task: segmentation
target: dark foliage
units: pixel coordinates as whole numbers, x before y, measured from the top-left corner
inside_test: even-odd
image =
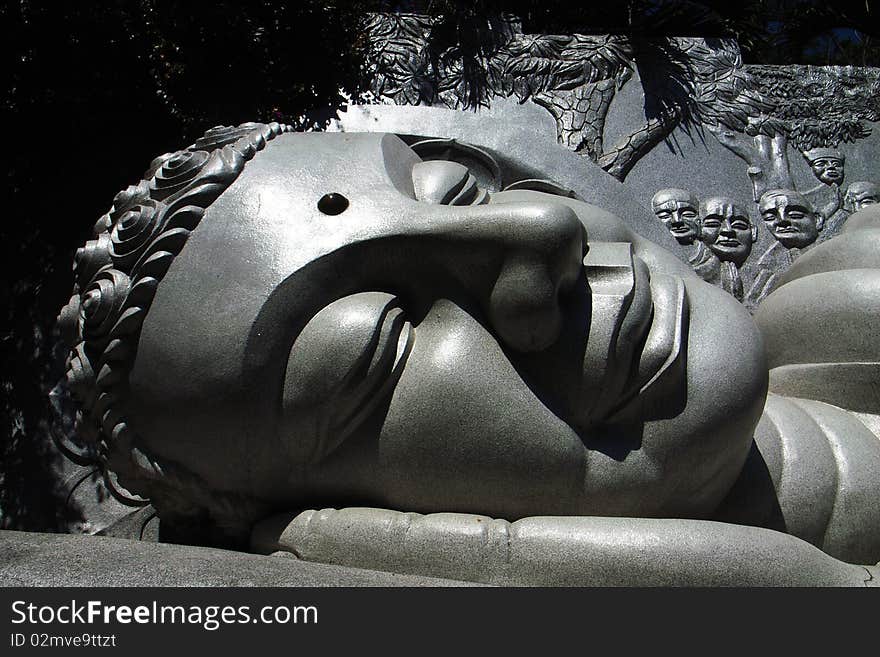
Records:
[[[344,8],[328,2],[220,1],[196,5],[147,1],[139,2],[71,3],[39,2],[3,3],[0,16],[7,38],[3,41],[4,102],[7,154],[6,195],[1,238],[3,264],[0,391],[0,528],[63,531],[75,518],[52,474],[58,457],[47,436],[51,414],[46,394],[63,374],[64,353],[54,329],[55,317],[71,292],[73,251],[90,237],[91,226],[109,207],[116,192],[137,181],[155,155],[185,147],[210,126],[251,120],[297,122],[304,111],[339,106],[341,89],[356,95],[360,78],[359,17],[370,3],[344,3]]]

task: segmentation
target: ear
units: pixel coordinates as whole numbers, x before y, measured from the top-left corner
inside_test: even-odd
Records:
[[[815,212],[814,215],[816,218],[816,225],[818,230],[821,231],[824,227],[826,219],[823,214],[819,212]]]
[[[751,235],[752,241],[753,243],[757,241],[758,237],[758,229],[757,224],[749,222],[751,223]]]

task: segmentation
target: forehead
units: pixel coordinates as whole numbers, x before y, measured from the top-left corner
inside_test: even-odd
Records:
[[[810,207],[805,198],[799,194],[774,194],[762,197],[759,204],[762,211],[766,209],[783,208],[789,206],[794,206],[806,209]]]
[[[707,214],[718,214],[726,216],[741,216],[747,218],[747,213],[731,199],[723,198],[711,198],[704,202],[704,209]]]
[[[660,192],[653,198],[652,203],[655,209],[675,210],[685,207],[695,207],[697,205],[687,192],[680,191]]]
[[[658,210],[674,210],[684,208],[691,208],[695,205],[686,200],[676,199],[666,199],[668,200],[656,201],[654,203],[654,208]]]
[[[850,193],[861,197],[868,196],[876,196],[880,191],[880,187],[871,183],[861,185],[855,185],[851,188]]]

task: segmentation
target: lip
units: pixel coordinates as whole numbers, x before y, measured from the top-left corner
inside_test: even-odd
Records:
[[[611,423],[654,420],[672,417],[681,411],[686,401],[687,344],[689,329],[690,309],[683,281],[677,277],[660,274],[653,277],[650,283],[652,291],[652,315],[643,335],[644,346],[632,368],[626,385],[616,405],[606,418]]]
[[[776,233],[784,234],[795,233],[801,232],[797,228],[793,227],[782,227],[774,229]]]
[[[737,248],[742,246],[741,242],[737,240],[733,239],[728,239],[724,240],[719,240],[716,242],[716,246],[730,248]]]
[[[581,430],[614,421],[658,419],[644,414],[662,414],[676,407],[681,396],[684,383],[683,353],[687,330],[687,299],[682,281],[676,277],[659,274],[651,275],[640,260],[611,242],[602,246],[607,253],[592,253],[584,263],[593,298],[590,330],[584,361],[584,372],[602,372],[596,381],[591,381],[583,391],[582,402],[584,424],[579,423]],[[631,260],[628,268],[623,261],[627,255]],[[662,380],[663,386],[654,385]]]

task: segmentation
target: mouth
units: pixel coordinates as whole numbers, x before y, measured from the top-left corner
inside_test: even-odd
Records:
[[[683,282],[679,278],[660,274],[650,275],[645,264],[622,245],[606,243],[587,256],[585,266],[592,297],[591,323],[583,364],[585,383],[581,393],[582,403],[580,428],[584,429],[601,424],[629,421],[644,421],[674,415],[682,398],[685,382],[686,348],[689,311]]]
[[[652,296],[654,300],[652,317],[638,361],[617,404],[606,419],[611,424],[672,418],[682,410],[687,400],[686,388],[687,346],[690,311],[684,284],[680,278],[666,275],[655,275],[651,281]]]
[[[688,233],[690,230],[689,226],[681,224],[683,225],[675,225],[671,226],[671,232],[678,234]]]
[[[795,234],[800,232],[798,229],[792,226],[782,227],[776,228],[775,233],[778,234]]]
[[[715,243],[718,247],[727,248],[738,248],[742,245],[741,242],[735,239],[722,239],[724,240],[719,240]]]

